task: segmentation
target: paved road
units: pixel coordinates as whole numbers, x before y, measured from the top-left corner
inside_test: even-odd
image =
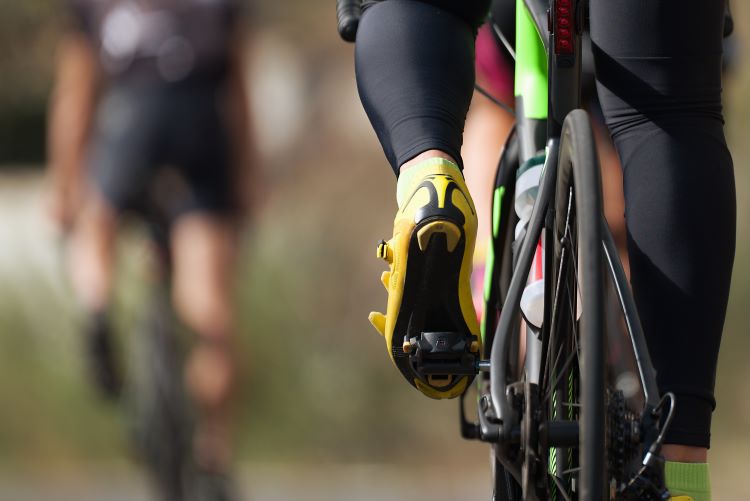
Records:
[[[403,468],[378,465],[353,465],[293,466],[284,464],[268,466],[246,465],[241,468],[239,478],[244,501],[288,501],[292,500],[317,501],[425,501],[489,500],[488,486],[484,481],[484,472],[453,474],[440,468],[432,468],[411,474]],[[112,471],[93,469],[89,472],[78,472],[73,475],[40,478],[28,475],[10,477],[0,476],[0,499],[10,501],[150,501],[148,486],[137,472],[128,470]]]

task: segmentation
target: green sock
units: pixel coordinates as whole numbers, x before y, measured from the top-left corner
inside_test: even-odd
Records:
[[[710,501],[711,497],[710,479],[708,463],[686,463],[666,461],[665,466],[665,479],[667,487],[673,497],[682,495],[690,496],[695,501]]]
[[[455,175],[462,176],[460,169],[454,162],[446,159],[437,157],[438,158],[430,158],[422,162],[405,170],[399,174],[397,182],[397,203],[400,209],[403,203],[412,190],[412,185],[426,176],[427,174],[435,171],[437,167],[442,167],[449,172],[455,170]]]

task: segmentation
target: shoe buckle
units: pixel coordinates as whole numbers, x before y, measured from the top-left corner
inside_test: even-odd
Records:
[[[376,253],[377,257],[386,261],[390,264],[393,260],[393,251],[385,240],[381,240],[378,245]]]

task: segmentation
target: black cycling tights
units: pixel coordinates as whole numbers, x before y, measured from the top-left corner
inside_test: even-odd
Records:
[[[623,164],[629,251],[633,290],[662,392],[673,391],[678,397],[678,410],[666,441],[670,443],[708,447],[717,359],[727,302],[734,254],[736,209],[732,161],[724,139],[721,103],[721,49],[724,0],[629,0],[625,2],[591,0],[590,15],[600,102]],[[405,161],[428,149],[441,149],[460,161],[461,134],[472,93],[474,34],[489,6],[487,1],[442,1],[388,0],[369,3],[361,19],[356,50],[357,80],[362,101],[395,173]]]

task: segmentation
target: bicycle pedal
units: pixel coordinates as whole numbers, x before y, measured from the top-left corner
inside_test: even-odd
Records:
[[[462,375],[473,375],[477,373],[477,362],[479,354],[479,343],[475,335],[468,336],[459,332],[423,332],[419,335],[404,341],[403,349],[410,357],[414,370],[419,374],[427,377],[432,381],[439,382],[441,376]]]

